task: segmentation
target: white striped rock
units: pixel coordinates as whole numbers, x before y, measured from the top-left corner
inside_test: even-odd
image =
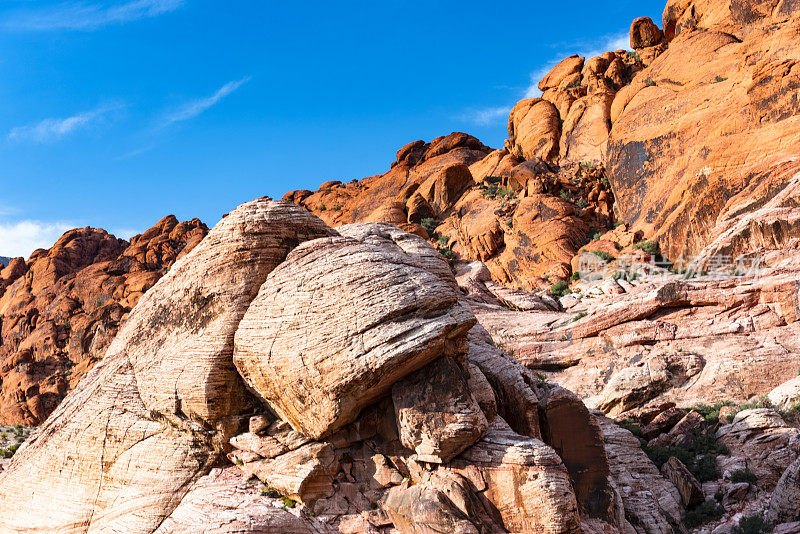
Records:
[[[152,533],[173,510],[195,480],[204,474],[216,458],[214,424],[230,430],[224,419],[246,408],[253,401],[232,364],[233,336],[239,321],[269,272],[301,241],[335,233],[317,218],[291,204],[261,199],[245,204],[223,219],[192,252],[180,260],[139,302],[102,361],[59,406],[0,475],[0,522],[3,532],[124,532],[129,534]]]
[[[235,340],[234,362],[251,389],[281,417],[299,431],[315,439],[327,436],[354,420],[361,410],[387,394],[395,382],[443,355],[458,355],[466,352],[465,334],[475,322],[472,312],[460,302],[453,276],[434,263],[435,251],[420,238],[412,240],[413,246],[429,250],[427,257],[407,253],[387,235],[376,232],[365,236],[363,241],[345,237],[324,238],[304,243],[292,252],[284,262],[270,274],[240,324]]]

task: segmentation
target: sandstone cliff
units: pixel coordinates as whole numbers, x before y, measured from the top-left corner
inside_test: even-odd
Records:
[[[0,273],[0,423],[33,425],[42,422],[66,394],[104,354],[120,325],[141,296],[158,281],[176,260],[197,245],[207,233],[207,227],[198,220],[179,222],[172,215],[161,220],[152,228],[128,242],[118,239],[104,231],[90,228],[72,230],[64,234],[51,249],[34,251],[27,262],[22,258],[14,258]]]

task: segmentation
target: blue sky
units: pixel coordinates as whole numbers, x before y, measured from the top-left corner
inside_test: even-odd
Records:
[[[211,226],[238,204],[266,194],[278,198],[288,189],[315,188],[325,180],[358,178],[387,171],[397,149],[407,142],[465,130],[493,147],[503,146],[508,111],[557,60],[573,53],[592,55],[625,45],[632,18],[648,15],[660,24],[664,0],[559,3],[443,1],[411,2],[273,2],[262,0],[91,0],[79,1],[0,0],[0,256],[26,255],[39,246],[50,246],[65,229],[78,226],[103,227],[125,238],[142,231],[168,213],[183,219],[198,217]]]

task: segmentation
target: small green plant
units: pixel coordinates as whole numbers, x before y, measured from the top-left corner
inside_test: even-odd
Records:
[[[533,373],[535,377],[540,383],[541,384],[546,384],[547,382],[547,377],[542,373],[538,371],[533,371]]]
[[[297,502],[292,499],[288,497],[284,496],[280,497],[281,502],[288,508],[292,508],[292,509],[296,506]]]
[[[595,162],[591,161],[583,161],[579,163],[580,168],[587,170],[591,170],[594,169],[596,165]]]
[[[245,465],[244,464],[244,463],[241,459],[237,458],[235,460],[236,465],[241,466]]]
[[[692,408],[692,410],[696,411],[703,416],[707,424],[714,425],[718,423],[720,410],[724,406],[734,406],[734,403],[727,401],[721,402],[712,405],[708,405],[702,404]]]
[[[318,211],[326,211],[327,209],[326,205],[323,203],[322,203],[317,207]]]
[[[589,314],[586,312],[580,312],[571,319],[571,322],[576,322],[584,317],[585,317]]]
[[[594,241],[597,241],[601,239],[603,235],[603,233],[598,231],[599,232],[595,232],[592,236],[592,240]]]
[[[738,469],[732,472],[730,478],[731,482],[737,483],[746,482],[754,486],[757,482],[757,476],[748,468],[743,469]]]
[[[716,455],[710,454],[699,457],[696,461],[693,471],[693,473],[700,482],[706,482],[716,480],[719,478],[720,474],[717,464]]]
[[[340,211],[342,210],[342,206],[338,204],[336,205],[334,205],[331,209],[334,211]]]
[[[604,262],[609,263],[615,259],[612,255],[604,251],[598,251],[600,250],[596,251],[592,251],[592,255],[593,254],[603,260]]]
[[[570,291],[568,282],[563,280],[559,280],[551,286],[550,291],[551,295],[555,297],[561,297],[571,292]]]
[[[501,198],[502,199],[509,199],[513,197],[514,195],[514,190],[508,187],[500,187],[497,192],[497,196]]]
[[[734,526],[731,530],[731,534],[768,534],[772,532],[774,528],[759,514],[743,517],[739,522],[737,526]]]
[[[447,236],[442,235],[438,235],[437,238],[437,242],[440,246],[445,247],[448,245],[449,239]]]
[[[580,80],[578,80],[574,82],[567,87],[569,89],[576,89],[581,87],[581,85]]]
[[[648,240],[645,241],[641,241],[633,244],[633,248],[641,250],[651,255],[660,255],[660,247],[658,241]]]
[[[444,248],[440,250],[440,252],[446,259],[451,260],[455,259],[455,255],[453,251],[448,248]]]
[[[607,176],[603,176],[601,180],[601,182],[605,189],[610,189],[610,184],[609,180]]]
[[[639,437],[641,436],[641,429],[639,425],[631,418],[627,418],[617,422],[618,426],[627,430],[631,432],[634,436]]]
[[[261,495],[270,498],[276,498],[280,497],[280,496],[279,492],[270,487],[266,487],[262,490]]]
[[[632,59],[637,62],[640,62],[641,60],[640,56],[639,56],[638,52],[632,51],[627,51],[627,54],[628,58]]]
[[[617,221],[613,224],[613,228],[617,228],[623,225],[625,223],[622,221]]]
[[[573,272],[570,278],[571,281],[576,281],[580,279],[580,272]]]
[[[439,221],[434,218],[422,218],[420,225],[426,230],[429,235],[433,235],[436,229],[439,225]]]
[[[581,209],[586,208],[588,205],[587,199],[581,198],[576,202],[576,206]]]
[[[482,196],[493,199],[497,197],[499,186],[497,183],[492,183],[483,186]]]
[[[645,81],[645,85],[648,87],[651,87],[656,86],[656,82],[651,78],[649,78]]]
[[[558,195],[564,200],[571,200],[572,196],[571,192],[567,190],[561,190],[560,194]]]
[[[708,500],[684,512],[683,521],[686,527],[693,528],[698,527],[710,522],[721,519],[725,512],[724,508],[712,500]]]
[[[729,78],[721,76],[719,76],[719,75],[715,77],[714,82],[715,83],[720,83],[725,81]]]

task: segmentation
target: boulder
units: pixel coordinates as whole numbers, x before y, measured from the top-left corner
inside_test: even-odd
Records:
[[[781,410],[786,410],[800,403],[800,375],[774,388],[767,396],[772,405]]]
[[[636,49],[640,49],[654,46],[660,43],[663,37],[663,33],[653,22],[649,17],[641,17],[634,20],[631,25],[630,32],[630,40],[631,48]]]
[[[772,494],[766,516],[768,520],[774,523],[784,523],[800,521],[800,510],[797,505],[800,500],[800,458],[786,468]]]
[[[395,382],[444,355],[458,356],[460,349],[459,341],[475,321],[470,311],[459,302],[455,282],[446,266],[437,273],[430,271],[421,256],[408,254],[390,239],[375,236],[362,241],[346,237],[325,238],[308,242],[295,249],[280,266],[270,274],[239,325],[233,361],[250,388],[277,413],[297,430],[315,439],[329,435],[354,420],[361,410],[388,393]],[[435,253],[422,239],[406,234],[402,239],[411,240]],[[344,314],[342,302],[349,303]],[[446,268],[449,279],[441,272]]]
[[[466,189],[475,184],[467,165],[458,164],[443,168],[432,175],[420,185],[417,192],[433,209],[435,213],[440,214],[450,208]]]
[[[661,471],[663,475],[675,485],[679,492],[684,506],[691,507],[704,501],[704,496],[701,484],[681,461],[677,458],[673,456],[662,466]]]
[[[417,452],[417,461],[435,463],[446,463],[477,441],[486,432],[487,424],[486,418],[471,393],[462,370],[452,358],[444,357],[428,365],[394,384],[392,392],[400,439],[404,446]]]
[[[538,87],[542,92],[552,88],[561,87],[565,79],[572,77],[576,74],[580,74],[584,64],[585,58],[574,55],[563,60],[559,63],[539,82]]]
[[[577,502],[566,470],[554,450],[539,440],[514,433],[501,417],[497,417],[491,424],[486,435],[452,462],[451,466],[454,471],[469,479],[474,467],[485,485],[484,495],[494,506],[502,518],[503,526],[509,531],[521,533],[581,533]]]
[[[437,489],[424,485],[416,485],[410,486],[406,483],[390,490],[382,504],[383,508],[400,534],[432,534],[445,532],[455,534],[476,534],[480,532],[464,513],[457,509],[447,496]]]
[[[540,158],[547,161],[552,159],[558,155],[559,145],[559,118],[558,111],[552,103],[542,99],[525,99],[516,104],[509,115],[508,128],[508,148],[510,153],[523,160],[529,160],[535,158]]]
[[[190,488],[220,458],[214,447],[234,433],[236,412],[251,409],[253,400],[232,364],[234,330],[267,275],[300,241],[334,233],[317,218],[293,204],[260,199],[241,206],[225,217],[193,251],[181,259],[138,303],[103,359],[42,425],[39,433],[17,452],[10,467],[0,474],[0,524],[12,531],[36,529],[45,532],[66,531],[82,525],[85,530],[151,533],[169,516]]]

